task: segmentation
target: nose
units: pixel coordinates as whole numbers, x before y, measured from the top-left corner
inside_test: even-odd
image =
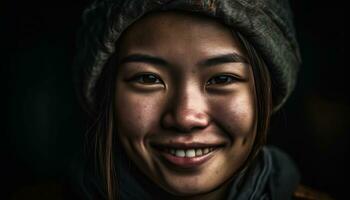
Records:
[[[207,106],[204,95],[199,91],[195,89],[187,88],[189,89],[183,89],[178,92],[173,96],[169,102],[169,109],[165,113],[162,120],[162,124],[164,128],[168,129],[172,129],[178,132],[190,132],[196,129],[203,129],[208,126],[210,122],[210,118],[207,112]]]

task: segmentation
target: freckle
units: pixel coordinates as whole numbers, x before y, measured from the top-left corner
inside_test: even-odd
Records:
[[[193,73],[191,74],[195,74],[196,72],[197,71],[193,69],[191,72]]]

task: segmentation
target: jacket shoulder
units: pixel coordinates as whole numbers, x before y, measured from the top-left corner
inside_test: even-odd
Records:
[[[300,185],[302,184],[298,185],[296,189],[293,194],[293,200],[335,200],[327,194],[324,193],[313,189],[304,185]]]

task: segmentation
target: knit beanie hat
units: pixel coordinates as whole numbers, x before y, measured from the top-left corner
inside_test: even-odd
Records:
[[[254,47],[263,58],[269,70],[273,86],[273,107],[276,112],[285,102],[291,93],[296,83],[297,73],[301,60],[292,19],[292,14],[288,0],[96,0],[83,12],[82,26],[78,34],[77,55],[75,69],[77,75],[78,87],[78,92],[81,99],[86,108],[91,112],[95,112],[98,102],[96,102],[96,85],[106,64],[109,59],[115,52],[116,46],[116,42],[126,28],[146,14],[155,11],[178,10],[188,11],[203,14],[217,19],[228,26],[241,33]]]

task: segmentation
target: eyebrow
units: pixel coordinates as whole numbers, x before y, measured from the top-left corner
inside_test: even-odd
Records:
[[[122,64],[130,62],[141,62],[150,64],[155,65],[164,66],[168,66],[170,65],[168,62],[161,58],[149,55],[143,54],[132,54],[120,59],[122,60],[118,63],[121,64]]]
[[[230,53],[228,54],[218,55],[211,58],[205,60],[199,63],[200,66],[204,66],[206,67],[213,66],[226,63],[244,63],[248,64],[248,59],[241,55],[237,53]]]
[[[248,59],[243,56],[236,53],[228,53],[230,54],[217,55],[203,61],[201,61],[197,64],[200,66],[208,67],[226,63],[248,63]],[[165,60],[159,57],[149,55],[145,54],[132,54],[125,57],[120,60],[119,64],[122,64],[132,62],[141,62],[159,66],[170,66],[170,63],[169,63]]]

